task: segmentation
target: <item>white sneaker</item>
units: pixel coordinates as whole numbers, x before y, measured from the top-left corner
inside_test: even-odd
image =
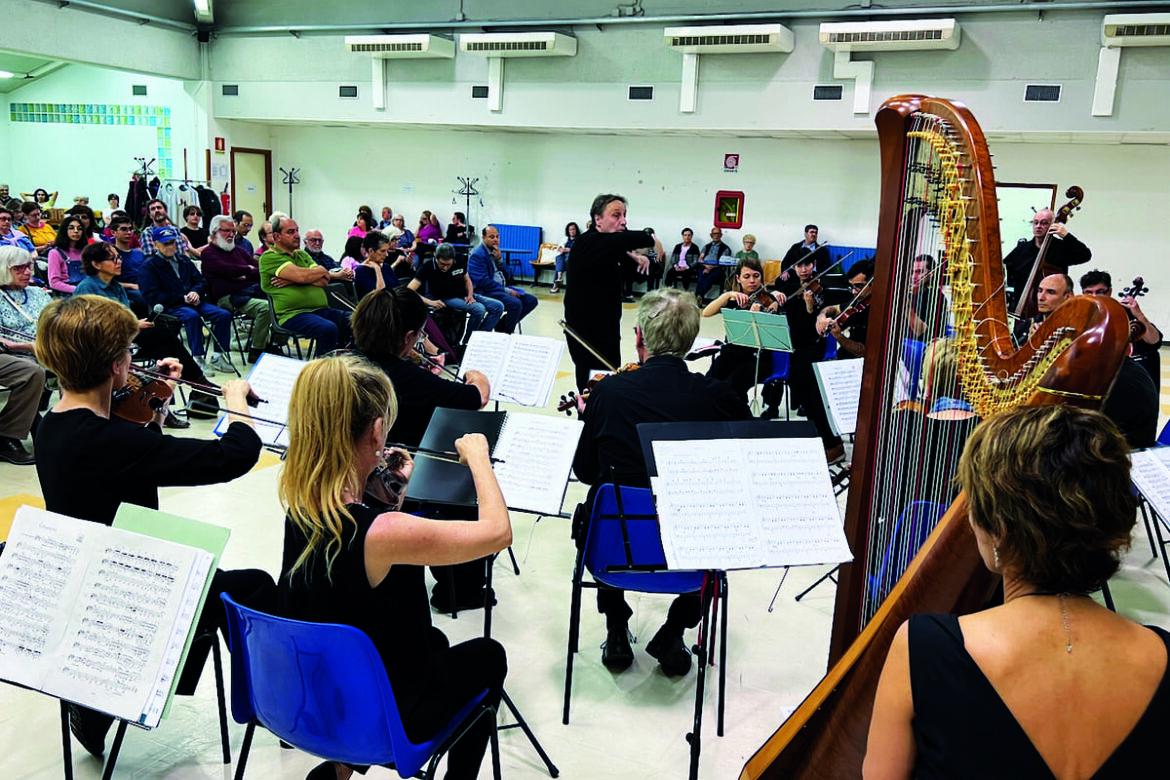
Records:
[[[224,373],[235,373],[234,367],[226,356],[216,352],[207,363],[215,370]]]

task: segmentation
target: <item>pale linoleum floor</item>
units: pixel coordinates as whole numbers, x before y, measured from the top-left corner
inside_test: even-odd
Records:
[[[634,667],[614,676],[599,663],[604,626],[586,590],[581,625],[581,650],[575,662],[570,726],[561,722],[573,550],[566,520],[513,512],[514,546],[522,574],[514,575],[505,555],[495,564],[494,577],[499,604],[493,614],[493,634],[507,649],[510,670],[505,688],[565,778],[686,777],[689,755],[684,736],[692,726],[696,672],[678,680],[665,677],[642,649],[664,618],[669,597],[629,594],[636,613],[630,625],[637,636]],[[793,597],[828,569],[818,566],[791,570],[772,612],[767,609],[782,572],[771,570],[731,573],[725,736],[715,736],[716,674],[709,675],[702,733],[701,777],[731,778],[824,674],[835,587],[827,582],[797,604]],[[233,532],[221,565],[226,568],[259,567],[278,574],[282,540],[282,515],[275,496],[279,462],[267,454],[250,474],[227,485],[162,490],[161,509],[229,527]],[[170,717],[154,732],[129,729],[115,777],[199,780],[230,778],[232,769],[221,762],[213,679],[209,663],[195,697],[177,697]],[[62,777],[58,704],[49,697],[0,683],[0,775],[36,780]],[[1160,561],[1153,559],[1139,523],[1125,566],[1111,585],[1119,610],[1138,621],[1170,627],[1170,589]],[[281,749],[273,736],[261,730],[253,742],[247,777],[301,779],[319,760],[302,752]],[[500,733],[502,771],[505,778],[536,778],[549,776],[522,732],[516,729]],[[524,322],[524,333],[560,337],[561,300],[542,286],[540,307]],[[40,495],[34,469],[0,464],[0,496]],[[453,619],[435,614],[434,621],[455,642],[482,634],[482,610]],[[74,744],[75,777],[84,780],[101,777],[101,764]],[[634,305],[624,306],[623,359],[633,360]],[[554,387],[553,399],[573,386],[567,353]],[[564,509],[568,512],[584,495],[584,486],[570,482]],[[233,760],[237,758],[245,727],[230,723]],[[718,319],[703,320],[702,336],[719,337]],[[195,423],[190,435],[210,436],[210,423]],[[397,777],[392,770],[373,768],[367,777]],[[0,501],[0,515],[10,515],[16,500]],[[77,468],[102,468],[100,463],[78,463]],[[491,777],[486,759],[480,777]],[[512,722],[504,711],[500,722]]]

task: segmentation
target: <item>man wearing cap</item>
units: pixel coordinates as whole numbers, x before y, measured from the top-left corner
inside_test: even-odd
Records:
[[[352,273],[344,269],[329,271],[315,263],[308,253],[300,248],[301,241],[298,224],[289,217],[275,214],[272,223],[273,244],[260,258],[261,287],[272,299],[278,323],[283,326],[316,341],[316,354],[322,355],[348,343],[353,338],[347,313],[330,308],[325,288],[333,281],[345,278]]]
[[[165,313],[178,318],[186,330],[191,353],[202,366],[205,354],[201,318],[209,320],[216,343],[216,354],[209,363],[214,369],[235,373],[226,352],[230,341],[230,327],[231,315],[227,311],[202,300],[208,293],[205,281],[193,262],[178,250],[182,237],[178,229],[170,225],[156,226],[150,229],[154,251],[148,258],[139,271],[139,288],[150,309],[161,304]]]

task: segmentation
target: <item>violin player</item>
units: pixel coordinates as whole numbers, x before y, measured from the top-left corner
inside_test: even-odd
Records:
[[[869,307],[875,265],[871,258],[855,263],[846,273],[853,297],[848,305],[830,305],[821,310],[817,317],[816,326],[818,333],[823,336],[832,336],[839,344],[838,359],[864,357],[869,320]],[[825,448],[826,458],[830,464],[844,461],[845,453],[842,439],[832,432],[814,371],[810,368],[801,375],[791,377],[795,394],[799,393],[805,400],[803,405],[808,417],[816,426]],[[846,327],[849,331],[849,337],[843,334]]]
[[[466,370],[462,382],[448,381],[410,359],[410,355],[425,326],[428,310],[422,296],[406,286],[376,290],[362,299],[350,317],[355,345],[360,354],[381,368],[391,381],[398,411],[386,434],[387,442],[416,448],[420,443],[437,407],[478,411],[487,404],[491,394],[487,377],[479,371]],[[493,594],[485,594],[485,570],[482,558],[447,567],[431,567],[436,581],[430,602],[440,612],[462,611],[484,606],[486,598]],[[462,512],[456,507],[443,507],[440,514],[447,519],[474,520],[477,514],[474,507]],[[428,517],[439,517],[440,509],[412,506],[410,510],[423,509]],[[454,581],[454,594],[450,588],[451,577]]]
[[[609,376],[596,384],[584,405],[582,430],[572,465],[577,478],[593,487],[578,516],[589,517],[596,487],[604,483],[649,488],[649,478],[637,431],[638,423],[746,420],[752,415],[745,401],[728,383],[691,372],[684,359],[699,331],[700,313],[693,294],[665,286],[641,297],[637,310],[636,349],[642,368]],[[684,631],[697,625],[701,617],[700,598],[697,593],[680,595],[671,605],[666,621],[646,646],[646,652],[658,661],[666,675],[677,676],[688,673],[692,659],[683,639]],[[613,672],[622,672],[632,664],[634,658],[627,627],[632,612],[621,590],[600,586],[597,593],[598,611],[606,617],[607,635],[601,662]],[[584,545],[587,528],[574,527],[574,536],[578,545]]]
[[[724,309],[777,313],[783,296],[775,297],[764,289],[762,265],[758,259],[744,258],[738,261],[733,278],[733,290],[723,293],[710,302],[702,311],[702,317],[715,317]],[[750,389],[758,382],[766,379],[772,374],[772,351],[766,350],[758,356],[755,348],[734,344],[723,344],[707,373],[708,377],[729,382],[734,390],[746,400]]]
[[[789,369],[790,403],[793,408],[798,409],[805,406],[807,398],[797,390],[801,385],[792,381],[795,377],[810,371],[812,364],[824,359],[826,343],[816,328],[817,314],[824,308],[826,291],[820,288],[820,284],[813,281],[816,274],[816,255],[807,252],[798,256],[787,280],[778,279],[772,290],[780,302],[781,311],[787,316],[793,351],[790,356]],[[779,394],[765,393],[764,397],[767,407],[761,416],[769,419],[778,415]]]
[[[37,360],[58,377],[62,399],[45,415],[35,435],[38,477],[48,511],[106,525],[111,524],[122,502],[157,510],[159,487],[207,485],[228,482],[248,472],[258,460],[262,444],[246,415],[250,386],[242,379],[229,380],[221,387],[231,423],[222,438],[211,440],[171,437],[160,430],[167,409],[164,401],[148,425],[138,425],[111,416],[112,393],[127,384],[134,341],[140,324],[130,309],[107,297],[78,295],[51,301],[38,316],[35,347]],[[260,570],[218,571],[213,576],[211,588],[198,622],[199,629],[220,628],[226,640],[227,624],[220,593],[226,592],[255,608],[270,612],[275,605],[275,585],[270,575]],[[98,757],[104,752],[104,738],[114,718],[73,704],[69,706],[71,731],[85,749]],[[191,653],[179,679],[177,693],[192,694],[210,645],[200,642],[201,653]],[[169,357],[159,362],[159,369],[177,378],[182,368],[178,361]]]

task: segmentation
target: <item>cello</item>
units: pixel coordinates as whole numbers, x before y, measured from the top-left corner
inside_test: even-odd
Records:
[[[1049,275],[1066,273],[1064,270],[1046,262],[1046,258],[1054,235],[1051,231],[1045,234],[1038,254],[1034,262],[1027,281],[1019,293],[1015,316],[1019,318],[1027,318],[1038,314],[1037,303],[1038,282]],[[1071,198],[1054,215],[1053,224],[1066,224],[1073,211],[1079,209],[1084,197],[1083,189],[1075,185],[1068,188],[1064,196]]]
[[[1091,408],[1099,406],[1111,388],[1126,352],[1128,327],[1122,304],[1102,296],[1076,296],[1045,318],[1033,342],[1016,349],[1011,342],[998,231],[998,213],[990,155],[981,129],[969,109],[957,102],[907,94],[887,100],[876,114],[881,156],[881,199],[872,310],[845,527],[855,561],[840,567],[827,674],[806,699],[745,764],[740,779],[860,777],[877,683],[893,635],[909,616],[922,611],[965,614],[986,607],[998,581],[982,564],[967,517],[965,495],[951,498],[950,475],[918,460],[929,444],[937,450],[960,447],[969,429],[949,425],[945,442],[926,416],[898,411],[909,391],[904,380],[907,342],[915,341],[904,316],[911,302],[913,258],[924,252],[941,259],[952,295],[927,317],[953,323],[958,366],[953,392],[983,417],[1019,404],[1071,403]],[[930,522],[900,522],[918,501],[940,508]]]

